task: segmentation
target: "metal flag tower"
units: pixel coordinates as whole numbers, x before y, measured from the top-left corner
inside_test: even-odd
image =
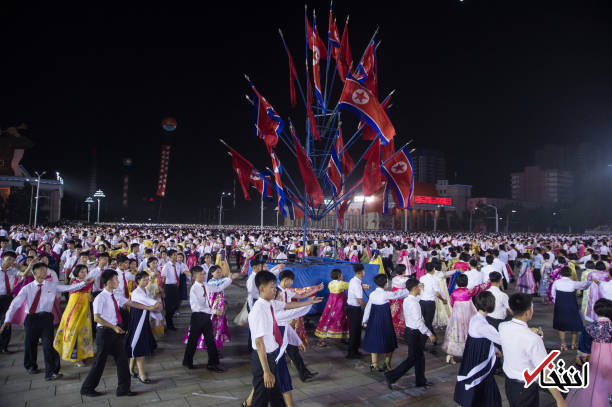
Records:
[[[270,104],[255,88],[249,77],[245,76],[253,91],[253,97],[245,96],[255,108],[255,135],[264,141],[272,159],[274,178],[270,179],[264,177],[263,181],[277,193],[278,202],[277,210],[293,219],[295,212],[303,211],[303,237],[302,260],[307,261],[308,233],[309,221],[320,221],[333,210],[338,221],[342,222],[344,210],[339,211],[343,202],[345,207],[361,187],[364,177],[354,177],[362,161],[371,159],[365,157],[371,148],[390,144],[390,153],[378,161],[379,168],[396,157],[397,153],[404,151],[402,157],[407,157],[411,166],[411,159],[405,145],[395,152],[392,141],[396,133],[387,115],[391,93],[382,101],[378,102],[378,89],[376,51],[379,44],[375,44],[378,27],[374,32],[361,57],[354,66],[348,46],[348,16],[341,42],[330,2],[327,49],[318,34],[315,12],[310,26],[308,11],[305,5],[305,89],[298,77],[286,39],[279,28],[279,33],[289,61],[291,101],[295,105],[296,93],[294,87],[296,82],[306,112],[303,148],[290,119],[288,127]],[[304,186],[299,189],[287,169],[281,163],[275,152],[279,140],[284,145],[299,163]],[[357,114],[361,123],[345,144],[341,139],[341,112],[342,108]],[[399,207],[406,209],[411,206],[412,192],[406,197],[397,186],[397,179],[387,176],[388,182],[384,181],[376,188],[385,187],[385,194],[392,193]],[[247,170],[255,174],[261,174],[250,162],[240,156],[243,161],[240,168],[233,166],[244,192],[248,189],[249,178],[242,173]],[[332,154],[341,161],[340,184],[330,185],[327,174],[332,163]],[[354,164],[349,154],[361,139],[368,141],[366,150],[359,154],[359,158]],[[337,75],[342,86],[341,96],[335,106],[330,104]],[[324,82],[322,78],[320,61],[324,54],[326,61]],[[344,160],[347,155],[352,165],[345,167]],[[412,170],[407,183],[412,191]],[[332,60],[336,65],[328,81]],[[378,178],[384,180],[382,169]],[[225,141],[220,141],[236,153]],[[311,95],[313,86],[316,96]],[[393,182],[394,189],[388,186]]]

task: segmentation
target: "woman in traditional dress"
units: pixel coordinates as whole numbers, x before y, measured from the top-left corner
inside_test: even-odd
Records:
[[[156,348],[157,344],[152,331],[149,319],[149,313],[154,318],[161,318],[161,302],[152,298],[147,291],[147,287],[150,283],[148,273],[144,271],[138,273],[135,278],[138,287],[131,293],[131,301],[147,307],[146,309],[131,308],[129,320],[128,331],[125,341],[126,352],[130,358],[129,369],[130,367],[130,374],[144,384],[150,384],[151,382],[145,370],[144,363],[145,356],[150,356]],[[134,370],[135,364],[138,369],[137,374]]]
[[[350,250],[349,253],[349,261],[353,263],[359,263],[359,256],[358,252],[357,247],[356,245],[353,245]]]
[[[146,289],[149,294],[154,300],[161,301],[163,306],[163,283],[159,273],[158,260],[156,257],[150,257],[147,261],[147,266],[144,271],[149,275],[149,283]],[[164,335],[164,317],[157,319],[152,318],[150,322],[152,331],[154,337],[159,338]]]
[[[436,296],[435,303],[436,301],[436,308],[432,325],[437,328],[442,328],[447,326],[451,315],[451,306],[449,302],[449,295],[446,278],[451,276],[456,272],[453,270],[447,272],[443,271],[442,263],[437,258],[433,261],[435,270],[433,275],[438,283],[440,295],[444,298],[445,302]]]
[[[452,308],[452,312],[445,334],[445,339],[442,348],[447,355],[446,362],[451,364],[455,364],[454,357],[463,355],[465,343],[467,337],[470,318],[476,313],[476,309],[472,303],[471,299],[480,292],[485,290],[491,285],[490,281],[478,285],[469,290],[467,289],[468,279],[467,275],[462,274],[456,278],[458,288],[455,289],[450,297],[450,304]]]
[[[602,295],[597,284],[593,284],[589,289],[583,291],[583,302],[586,296],[586,307],[582,310],[585,320],[592,322],[597,320],[597,316],[594,310],[594,304],[600,299]],[[595,270],[591,271],[586,277],[586,281],[592,281],[596,280],[600,282],[606,282],[610,280],[610,275],[603,261],[598,261],[595,265]]]
[[[90,358],[94,356],[92,329],[90,307],[90,295],[93,283],[91,283],[79,290],[71,293],[54,340],[54,348],[59,354],[62,360],[75,362],[77,367],[82,367],[85,359]],[[88,272],[87,266],[80,264],[75,266],[72,272],[74,280],[71,284],[78,284],[86,279]]]
[[[578,333],[583,330],[583,323],[580,315],[575,290],[585,290],[592,282],[578,282],[570,280],[571,274],[570,267],[566,266],[561,269],[560,273],[561,277],[552,284],[551,290],[551,294],[554,304],[553,328],[558,331],[561,343],[560,350],[563,351],[568,349],[565,339],[566,332],[572,332],[572,340],[571,350],[577,349]]]
[[[249,266],[251,260],[255,258],[255,252],[253,248],[253,244],[249,243],[245,248],[243,252],[244,262],[241,270],[241,274],[245,276],[249,275],[248,274]]]
[[[553,270],[552,261],[548,252],[543,254],[544,261],[541,267],[541,278],[540,283],[538,288],[538,292],[539,296],[543,298],[543,300],[545,303],[549,290],[551,283],[552,285],[551,274]]]
[[[322,347],[327,346],[326,339],[340,339],[344,340],[348,339],[349,333],[349,322],[345,311],[347,298],[346,293],[350,284],[344,281],[340,268],[331,270],[331,277],[332,281],[328,284],[329,295],[315,332],[315,336],[320,337],[318,345]]]
[[[478,294],[473,301],[477,312],[469,321],[468,335],[466,340],[460,368],[458,373],[454,396],[454,401],[463,407],[479,406],[494,407],[501,406],[501,396],[493,372],[497,352],[493,343],[501,345],[501,338],[498,331],[486,321],[487,314],[494,311],[495,305],[495,298],[491,292],[485,291]]]
[[[519,292],[528,294],[532,295],[536,293],[536,283],[533,275],[532,262],[529,254],[520,255],[520,266],[518,278],[516,288]]]
[[[403,312],[403,299],[393,299],[389,301],[394,329],[397,336],[401,338],[406,328]],[[406,271],[406,266],[403,264],[396,264],[395,275],[391,280],[392,291],[402,290],[406,288],[406,281],[408,280],[409,276]]]
[[[608,407],[610,402],[610,396],[612,389],[612,301],[605,299],[599,299],[594,306],[594,310],[598,317],[596,322],[586,327],[587,332],[592,338],[591,353],[589,357],[590,366],[589,373],[589,384],[587,388],[571,389],[566,400],[569,407]]]
[[[221,353],[224,342],[230,342],[231,338],[228,324],[226,316],[226,311],[227,305],[224,296],[224,291],[208,293],[208,301],[214,313],[211,318],[212,329],[216,347],[218,352]],[[220,266],[215,265],[210,268],[209,272],[212,277],[207,284],[218,286],[224,283],[228,277],[223,277],[223,272]],[[198,350],[206,350],[206,345],[203,333],[198,340],[197,347]],[[190,332],[190,328],[188,328],[183,341],[186,345]]]

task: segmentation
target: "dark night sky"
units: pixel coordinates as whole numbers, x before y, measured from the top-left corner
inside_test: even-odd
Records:
[[[252,109],[243,96],[250,91],[241,73],[248,73],[260,91],[284,118],[291,114],[299,133],[304,134],[304,111],[300,104],[293,112],[289,105],[287,60],[276,29],[284,31],[301,75],[304,61],[303,6],[297,2],[198,2],[199,6],[165,2],[163,6],[137,7],[104,5],[63,8],[55,2],[34,8],[25,2],[3,6],[0,27],[2,62],[0,127],[26,122],[36,147],[27,152],[22,163],[30,170],[61,171],[66,181],[65,216],[72,217],[87,192],[92,148],[97,146],[99,158],[98,181],[119,215],[122,158],[128,156],[134,160],[131,176],[131,210],[145,216],[154,209],[143,206],[142,197],[154,195],[158,167],[162,117],[175,116],[180,126],[174,134],[165,210],[173,220],[198,220],[198,210],[217,204],[219,191],[231,189],[233,176],[230,161],[217,139],[222,137],[258,166],[270,165],[263,145],[252,133]],[[352,15],[349,30],[352,55],[357,60],[376,26],[380,24],[379,75],[381,95],[397,88],[390,115],[398,134],[398,145],[412,138],[416,147],[434,147],[446,152],[451,181],[474,185],[473,195],[509,196],[509,173],[533,162],[533,150],[545,143],[573,143],[586,140],[608,145],[612,128],[612,4],[607,1],[572,1],[424,0],[363,2],[337,1],[333,4],[341,32],[346,14]],[[328,2],[309,2],[318,12],[319,33],[326,35]],[[233,211],[234,222],[250,220],[246,214],[257,213],[257,196],[251,206],[238,199],[242,211]],[[353,132],[354,122],[346,119],[345,138]],[[366,147],[363,142],[355,148],[354,159]],[[290,157],[281,150],[281,159]]]

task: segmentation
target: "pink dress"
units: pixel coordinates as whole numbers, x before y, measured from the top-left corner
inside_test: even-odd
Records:
[[[588,298],[587,305],[585,311],[585,318],[589,321],[597,321],[597,316],[593,310],[594,305],[596,301],[602,297],[602,295],[598,285],[592,283],[588,291]],[[596,270],[587,275],[587,281],[597,280],[601,282],[606,282],[610,280],[609,272]],[[583,295],[587,295],[586,291]]]
[[[490,287],[490,282],[486,282],[474,287],[470,290],[464,287],[457,287],[450,296],[450,304],[452,308],[451,316],[446,329],[444,342],[442,348],[446,354],[459,357],[463,355],[466,340],[468,334],[469,322],[472,316],[477,312],[471,300],[474,296]]]
[[[346,293],[349,283],[338,280],[333,280],[327,285],[330,292],[325,307],[315,331],[315,336],[323,339],[327,338],[340,339],[347,339],[349,335],[349,322],[345,311],[347,298]]]
[[[230,342],[231,339],[230,332],[225,312],[226,310],[224,296],[224,292],[209,293],[209,300],[212,305],[212,309],[221,311],[223,315],[214,314],[211,319],[215,344],[218,351],[222,351],[224,342]],[[197,350],[206,350],[206,345],[204,335],[201,335],[197,343]],[[183,341],[186,345],[190,332],[190,328],[188,328]]]
[[[517,282],[516,287],[519,292],[529,294],[536,294],[536,284],[531,267],[530,261],[521,261],[521,268]]]
[[[405,265],[407,270],[411,269],[411,265],[409,259],[409,251],[407,250],[400,250],[398,253],[398,258],[397,263],[399,264],[403,264]]]
[[[608,318],[600,317],[597,322],[586,327],[587,332],[592,336],[593,340],[589,360],[590,364],[589,377],[589,387],[582,389],[571,389],[566,399],[568,406],[573,407],[609,407],[609,395],[612,394],[612,324]]]
[[[404,318],[403,313],[403,302],[404,298],[394,300],[389,300],[392,317],[393,325],[395,332],[398,337],[403,338],[404,332],[406,327]],[[407,276],[395,276],[392,281],[392,291],[396,291],[401,289],[405,289],[405,283],[408,278]]]

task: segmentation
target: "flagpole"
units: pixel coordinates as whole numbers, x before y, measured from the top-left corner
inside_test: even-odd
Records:
[[[306,262],[307,234],[308,193],[305,191],[303,204],[304,208],[303,233],[303,242],[302,263]],[[306,84],[306,89],[309,89],[309,81],[308,58],[308,45],[307,16],[307,5],[305,5],[305,47]],[[310,149],[309,136],[311,131],[308,116],[308,111],[309,107],[307,105],[306,132],[306,154],[310,159]]]
[[[326,101],[327,97],[328,73],[329,71],[331,52],[330,54],[330,44],[329,37],[331,26],[330,28],[328,23],[327,47],[327,57],[325,75],[325,84],[323,98],[323,110],[325,113],[325,106],[327,105]],[[333,18],[332,12],[333,0],[331,0],[330,3],[330,14]]]
[[[261,205],[260,212],[260,227],[263,232],[263,226],[264,208],[264,201],[263,197],[264,193],[263,187],[262,190],[260,204]]]
[[[391,155],[388,159],[381,163],[383,164],[380,165],[384,165],[392,159],[401,151],[412,142],[412,139],[409,141],[403,146]],[[414,151],[414,149],[410,151]]]
[[[336,68],[333,73],[330,88],[330,99],[331,97],[331,92],[333,91],[333,87],[338,69],[337,60],[336,63]],[[350,15],[347,15],[345,26],[348,24]],[[338,57],[340,57],[340,51],[341,47],[339,47],[338,50]],[[335,23],[335,18],[334,20],[334,24],[337,30],[337,26]],[[327,82],[327,77],[326,80]],[[326,106],[327,108],[327,103]]]
[[[287,54],[288,58],[292,58],[281,29],[279,27],[279,33],[281,37],[283,44]],[[306,99],[298,77],[295,78],[296,82],[298,83],[298,87],[303,100],[304,105],[306,106]]]

